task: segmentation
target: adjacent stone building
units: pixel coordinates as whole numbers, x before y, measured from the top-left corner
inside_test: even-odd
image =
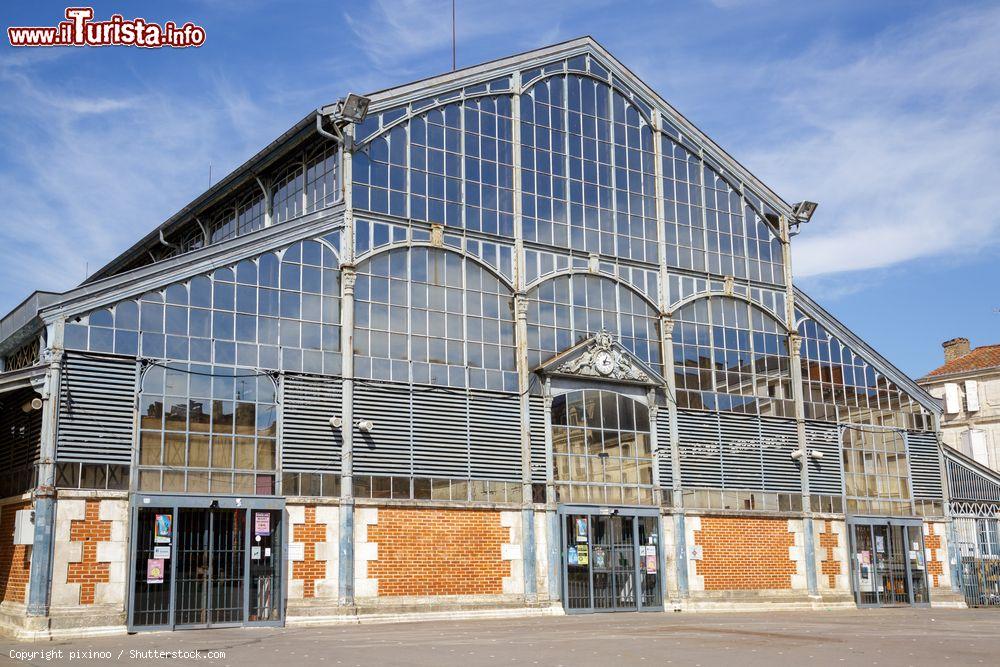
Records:
[[[1000,472],[1000,344],[971,348],[968,338],[956,338],[943,343],[945,363],[931,371],[917,382],[941,402],[943,407],[941,430],[943,443],[959,451],[984,466]]]

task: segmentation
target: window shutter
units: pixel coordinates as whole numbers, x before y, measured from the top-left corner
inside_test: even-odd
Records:
[[[971,455],[972,458],[982,465],[989,467],[989,459],[986,436],[985,430],[979,429],[968,430]]]
[[[961,408],[961,404],[958,385],[954,383],[945,383],[945,412],[949,414],[957,414]]]
[[[974,380],[965,380],[966,404],[967,411],[972,412],[978,411],[980,408],[978,390],[978,382]]]

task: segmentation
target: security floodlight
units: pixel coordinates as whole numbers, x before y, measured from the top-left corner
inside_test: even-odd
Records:
[[[803,450],[799,449],[795,449],[797,450],[792,451],[790,455],[792,459],[797,460],[801,459],[804,455],[804,454]]]
[[[340,103],[339,107],[339,115],[345,120],[356,123],[362,122],[366,116],[371,99],[352,93],[346,96]]]
[[[809,456],[814,459],[820,459],[824,458],[824,453],[821,451],[817,450],[813,450],[809,452]]]
[[[797,222],[802,223],[808,223],[818,206],[817,203],[809,201],[802,201],[793,205],[792,212]]]
[[[358,430],[362,432],[367,433],[371,432],[374,428],[374,423],[369,420],[359,420],[357,423]]]
[[[331,417],[329,421],[332,428],[337,429],[341,429],[343,425],[343,420],[340,416]]]
[[[26,402],[21,406],[22,412],[27,413],[41,409],[43,404],[41,398],[36,397]]]

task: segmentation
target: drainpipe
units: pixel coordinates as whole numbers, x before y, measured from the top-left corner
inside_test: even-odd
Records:
[[[26,615],[30,617],[48,617],[51,589],[53,548],[54,544],[56,495],[54,486],[56,446],[63,346],[64,319],[59,319],[51,325],[52,334],[48,350],[49,364],[42,393],[43,407],[37,485],[33,492],[34,508],[34,533],[31,557]]]

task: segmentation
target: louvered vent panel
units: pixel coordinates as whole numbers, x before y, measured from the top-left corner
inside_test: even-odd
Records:
[[[531,458],[531,478],[533,483],[542,483],[546,482],[545,455],[545,436],[548,425],[545,420],[544,409],[544,397],[532,395],[529,398],[529,407]]]
[[[384,386],[356,384],[354,390],[354,403],[353,408],[355,424],[360,420],[369,420],[375,424],[371,433],[363,433],[355,427],[353,433],[353,468],[355,474],[385,475],[390,474],[409,475],[411,471],[411,406],[409,388],[405,386]]]
[[[23,388],[0,396],[0,474],[13,471],[21,471],[38,462],[40,451],[40,436],[43,410],[22,411],[22,405],[39,396],[30,388]],[[30,486],[30,476],[23,481]]]
[[[949,491],[951,501],[983,501],[1000,502],[1000,484],[996,477],[992,479],[958,461],[948,458],[947,463],[950,487]]]
[[[468,431],[467,395],[427,391],[417,391],[412,394],[413,416],[413,474],[419,476],[440,476],[469,477],[468,455],[469,450]]]
[[[797,432],[795,420],[768,417],[760,417],[762,454],[764,477],[764,490],[775,492],[799,492],[801,488],[801,478],[798,464],[791,458],[791,454],[797,447]]]
[[[342,447],[342,430],[333,429],[330,423],[331,417],[342,415],[342,380],[333,378],[316,376],[284,375],[282,389],[282,469],[287,472],[312,472],[339,473]]]
[[[678,411],[678,425],[682,486],[686,488],[722,488],[722,469],[718,446],[719,434],[718,413]]]
[[[519,398],[515,395],[474,394],[470,394],[469,413],[470,466],[472,478],[517,481],[521,480],[521,459],[520,414]],[[544,481],[544,453],[543,449],[542,474]]]
[[[657,433],[658,461],[658,465],[661,487],[667,489],[672,488],[672,466],[670,444],[669,414],[666,408],[662,408],[657,411],[656,427]]]
[[[936,434],[931,432],[908,431],[907,438],[913,494],[915,498],[934,499],[939,499],[943,497],[941,481],[941,472],[937,438]]]
[[[809,459],[809,472],[810,492],[814,494],[838,495],[842,493],[842,463],[840,432],[836,424],[818,421],[807,421],[805,425],[807,449],[819,451],[824,455],[822,459]]]
[[[761,489],[763,485],[762,459],[760,441],[760,427],[757,417],[737,414],[720,413],[720,438],[724,488],[739,489]]]
[[[67,353],[63,365],[60,392],[60,410],[57,441],[57,460],[121,464],[130,464],[133,444],[134,416],[137,365],[134,359],[96,356]]]

